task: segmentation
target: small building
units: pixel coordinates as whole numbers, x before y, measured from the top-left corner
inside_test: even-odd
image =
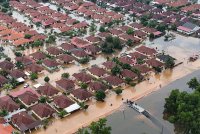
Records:
[[[81,73],[77,73],[73,74],[73,76],[76,80],[78,83],[88,83],[92,81],[92,77],[84,72],[79,72]]]
[[[42,60],[46,58],[46,56],[43,52],[39,51],[38,51],[34,53],[29,56],[32,57],[34,60],[39,61],[37,60]]]
[[[104,78],[103,77],[104,82],[105,82],[113,88],[115,88],[119,86],[124,86],[125,85],[122,79],[116,76],[109,76]]]
[[[165,64],[159,61],[154,58],[147,60],[146,63],[149,67],[153,68],[156,67],[156,68],[159,67],[163,67],[164,65]]]
[[[11,70],[8,75],[9,78],[14,78],[15,79],[20,83],[24,82],[26,80],[24,80],[27,76],[22,70],[14,69],[15,70]]]
[[[98,91],[102,91],[106,92],[108,89],[109,88],[102,83],[100,82],[90,82],[88,86],[89,90],[93,92],[94,93]]]
[[[67,79],[61,78],[63,79],[61,79],[57,81],[56,82],[56,86],[61,89],[65,92],[67,92],[67,93],[73,90],[75,87],[74,81]]]
[[[177,26],[177,31],[178,31],[184,34],[189,35],[193,34],[194,33],[200,29],[200,27],[195,24],[194,24],[190,22],[187,22],[182,25],[178,27]]]
[[[91,67],[89,70],[88,68],[88,73],[89,73],[93,76],[97,78],[103,77],[107,76],[107,75],[106,71],[102,68],[95,66]]]
[[[73,56],[78,59],[81,60],[81,59],[89,57],[89,56],[84,50],[80,49],[75,49],[77,50],[72,51],[72,56]]]
[[[0,110],[6,110],[9,114],[19,110],[20,108],[21,107],[8,96],[4,96],[0,98]]]
[[[45,59],[42,64],[43,66],[47,68],[47,69],[51,71],[57,69],[58,69],[58,68],[60,64],[55,60],[49,59]]]
[[[137,51],[141,53],[150,57],[154,57],[157,53],[157,52],[154,48],[150,48],[146,46],[143,45],[135,49]]]
[[[66,52],[70,52],[76,48],[77,47],[73,45],[68,43],[64,43],[60,45],[61,49]]]
[[[116,64],[116,63],[111,61],[107,61],[102,64],[104,69],[109,70],[110,70],[117,65]]]
[[[0,86],[1,88],[4,84],[8,83],[8,81],[5,77],[0,75]]]
[[[58,109],[64,109],[69,107],[75,103],[75,102],[70,99],[66,96],[64,95],[59,95],[61,96],[56,96],[53,100],[53,102],[52,102],[54,106]]]
[[[31,108],[32,113],[34,113],[40,120],[44,120],[49,118],[53,116],[56,112],[54,109],[47,104],[43,103],[37,103],[39,104],[35,105],[32,107]]]
[[[25,112],[20,112],[20,113],[13,115],[12,119],[11,117],[11,122],[20,132],[24,133],[28,131],[31,132],[31,130],[39,128],[41,126],[42,122],[38,120],[35,120],[32,116]]]
[[[28,91],[25,92],[17,96],[18,100],[25,106],[28,108],[38,103],[39,97],[40,96],[38,96],[32,92]]]
[[[122,70],[122,71],[120,75],[123,79],[129,78],[133,80],[137,79],[137,74],[136,74],[130,70],[126,69]]]
[[[73,90],[70,95],[74,98],[80,102],[84,102],[89,100],[90,98],[91,100],[92,94],[91,93],[84,89],[78,88],[80,89]]]
[[[94,55],[101,53],[101,49],[97,46],[93,45],[88,45],[90,46],[87,46],[84,48],[86,53],[93,56]]]
[[[56,88],[49,84],[45,84],[44,86],[39,86],[37,89],[37,91],[40,95],[45,96],[50,98],[54,98],[53,97],[58,95],[59,93],[59,92]]]
[[[15,60],[18,62],[20,62],[25,66],[29,65],[33,63],[33,60],[29,57],[24,56],[20,57],[16,57]]]
[[[1,62],[0,63],[0,69],[5,70],[12,70],[14,68],[14,64],[12,62],[5,60]]]
[[[34,64],[26,66],[26,70],[31,73],[41,73],[44,69],[44,68],[37,64]]]
[[[59,55],[57,58],[59,62],[66,64],[73,63],[75,59],[75,58],[70,55],[66,54],[61,54],[63,55]]]
[[[53,56],[57,56],[63,53],[63,51],[55,47],[49,47],[45,50],[49,53],[48,54]]]

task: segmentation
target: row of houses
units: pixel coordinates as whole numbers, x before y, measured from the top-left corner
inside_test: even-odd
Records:
[[[68,0],[63,0],[59,1],[50,1],[53,3],[59,6],[63,7],[63,9],[70,11],[77,14],[78,16],[82,16],[86,18],[87,19],[91,19],[102,24],[103,25],[108,24],[108,23],[113,21],[114,20],[123,20],[125,16],[119,13],[113,12],[115,11],[110,11],[104,8],[99,7],[93,3],[92,2],[82,1],[81,2],[81,4],[77,4],[81,1],[78,1],[74,0],[69,2]],[[71,6],[74,7],[73,5],[76,5],[75,8],[71,8]]]
[[[43,35],[38,33],[38,32],[34,30],[30,27],[29,27],[24,24],[20,22],[17,22],[17,20],[12,18],[12,17],[4,13],[0,12],[0,37],[1,41],[5,43],[8,42],[17,47],[18,46],[19,46],[34,42],[38,40],[43,40],[47,37]],[[26,35],[28,35],[31,37],[26,38]]]
[[[154,20],[164,25],[175,25],[180,33],[187,34],[185,35],[190,35],[195,33],[199,34],[198,15],[199,8],[199,4],[195,4],[187,5],[190,3],[187,1],[183,0],[172,2],[174,1],[160,0],[152,2],[153,5],[148,5],[144,3],[138,2],[137,2],[134,0],[128,1],[130,2],[124,1],[120,1],[116,0],[110,1],[105,0],[101,0],[101,2],[107,2],[111,4],[109,6],[112,8],[116,7],[120,7],[139,18],[142,16],[146,15],[150,16],[150,20]],[[156,7],[159,5],[163,5],[163,3],[170,7],[182,7],[181,10],[181,12],[177,12],[168,10],[167,11],[161,8]],[[190,12],[194,12],[194,14],[188,16],[187,13]],[[192,20],[192,19],[196,21],[198,22],[195,25]],[[188,26],[188,23],[190,23],[190,26]]]
[[[50,9],[48,6],[44,6],[32,0],[27,0],[29,1],[20,1],[22,2],[14,1],[10,1],[10,5],[16,10],[23,13],[24,14],[31,19],[33,23],[42,25],[45,28],[52,28],[55,32],[59,33],[68,32],[72,30],[76,30],[84,28],[85,28],[89,25],[85,22],[80,22],[77,20],[72,18],[65,13],[62,13],[55,10]],[[38,5],[37,7],[33,6],[32,7],[32,3],[36,3]]]

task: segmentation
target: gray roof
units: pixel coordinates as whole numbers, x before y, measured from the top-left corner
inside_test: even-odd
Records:
[[[185,27],[189,29],[193,29],[197,27],[198,27],[198,26],[192,23],[188,22],[187,21],[184,25],[183,23],[183,27]]]

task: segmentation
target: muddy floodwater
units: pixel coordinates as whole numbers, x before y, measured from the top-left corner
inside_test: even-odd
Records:
[[[182,83],[176,84],[170,88],[170,83],[174,81],[176,82],[181,78],[199,69],[200,69],[200,59],[193,63],[188,63],[187,60],[189,57],[195,54],[199,54],[200,48],[200,40],[192,37],[186,37],[173,33],[176,37],[174,40],[167,42],[164,41],[164,37],[159,38],[152,41],[145,41],[144,43],[148,46],[155,48],[160,52],[164,52],[163,51],[177,59],[176,63],[177,62],[184,62],[182,64],[172,70],[166,70],[160,74],[156,75],[152,74],[150,77],[149,81],[144,81],[138,84],[134,87],[124,87],[124,90],[121,96],[116,96],[115,93],[111,92],[108,93],[104,103],[96,102],[94,98],[92,101],[88,102],[89,108],[85,111],[78,111],[63,119],[53,119],[51,124],[50,124],[45,131],[43,128],[33,132],[33,134],[71,134],[78,130],[78,128],[87,127],[92,121],[96,121],[99,118],[108,116],[108,124],[112,126],[113,130],[112,134],[120,134],[124,133],[129,134],[158,134],[162,131],[160,129],[144,117],[138,114],[134,111],[123,106],[122,97],[124,100],[128,99],[132,99],[136,100],[141,99],[137,102],[155,116],[159,117],[157,118],[166,124],[172,134],[173,134],[173,126],[167,122],[162,120],[162,113],[163,109],[164,99],[169,93],[172,88],[180,88],[174,86],[182,86],[185,90],[184,86],[185,82],[183,81]],[[93,65],[101,65],[107,59],[108,55],[96,55],[96,59],[91,60],[87,65],[81,65],[76,62],[72,64],[61,67],[57,72],[51,73],[47,71],[44,71],[36,82],[44,84],[44,77],[48,75],[50,79],[50,83],[54,86],[56,80],[60,79],[62,73],[67,72],[71,75],[74,73],[79,72],[83,69],[85,69]],[[109,57],[119,56],[123,53],[128,53],[134,51],[134,48],[124,48],[121,52],[117,52]],[[25,50],[24,54],[27,55],[38,50],[36,49]],[[162,85],[163,89],[160,90],[159,85]],[[121,109],[124,109],[124,115]],[[110,105],[112,102],[112,108]],[[167,87],[163,87],[167,85]],[[113,114],[111,113],[116,112]]]

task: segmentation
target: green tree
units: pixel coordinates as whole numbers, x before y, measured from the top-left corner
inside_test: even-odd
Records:
[[[49,82],[50,80],[50,79],[47,75],[44,79],[45,82]]]
[[[100,120],[96,122],[92,122],[90,126],[89,127],[90,131],[91,129],[91,134],[111,134],[111,127],[110,126],[106,126],[106,124],[107,120],[104,118],[102,119],[98,119]]]
[[[27,39],[29,39],[33,36],[29,34],[25,34],[24,38]]]
[[[0,111],[0,117],[3,117],[8,115],[8,111],[4,109],[3,109],[1,110]]]
[[[82,102],[78,104],[80,105],[80,107],[85,110],[87,110],[89,106],[90,105],[88,105],[83,102]]]
[[[4,76],[5,78],[8,74],[8,72],[4,70],[0,70],[0,75]]]
[[[126,76],[125,80],[127,84],[131,84],[129,83],[133,80],[131,78],[127,77]]]
[[[106,32],[105,27],[101,26],[100,25],[99,32]]]
[[[106,37],[106,42],[112,43],[113,41],[113,37],[110,35]]]
[[[130,64],[125,63],[125,64],[122,65],[122,68],[125,69],[131,70],[131,68],[132,68]]]
[[[6,83],[8,84],[4,84],[3,87],[3,89],[7,90],[7,91],[12,89],[13,88],[12,84]]]
[[[15,52],[15,56],[18,57],[22,57],[22,53],[18,52]]]
[[[17,61],[15,64],[18,69],[24,69],[24,64],[21,62]]]
[[[30,79],[33,80],[38,79],[38,77],[37,73],[31,73],[30,75]]]
[[[187,83],[189,87],[189,88],[196,89],[200,84],[195,76],[194,78],[193,78],[188,82]]]
[[[134,30],[131,28],[130,28],[125,32],[129,35],[130,35],[134,33]]]
[[[167,58],[166,62],[165,63],[165,68],[173,68],[175,64],[174,59],[172,58]]]
[[[40,104],[41,103],[45,103],[47,101],[47,97],[43,96],[42,95],[39,99]]]
[[[129,38],[126,42],[126,45],[131,46],[133,45],[133,41],[130,39]]]
[[[113,40],[113,46],[116,50],[117,49],[121,50],[122,48],[121,42],[119,38],[120,37],[114,37]]]
[[[116,90],[115,88],[115,92],[118,96],[119,95],[121,94],[123,90],[121,88],[117,88]]]
[[[104,100],[106,96],[105,92],[101,90],[100,90],[95,93],[95,97],[97,101],[104,101]]]
[[[62,111],[58,113],[58,115],[60,118],[64,118],[66,114],[67,116],[68,113],[64,110],[62,110]]]
[[[37,47],[42,46],[43,46],[43,42],[39,40],[33,42],[33,46]]]
[[[111,71],[112,75],[117,75],[121,73],[121,68],[118,66],[116,66],[112,68]]]
[[[70,76],[70,74],[68,73],[64,73],[60,76],[63,78],[69,78]]]
[[[150,39],[154,39],[155,37],[153,33],[150,33],[149,37]]]
[[[52,35],[50,35],[47,40],[46,43],[54,43],[56,40],[56,36]]]
[[[81,83],[80,86],[82,89],[87,89],[88,85],[85,83]]]

